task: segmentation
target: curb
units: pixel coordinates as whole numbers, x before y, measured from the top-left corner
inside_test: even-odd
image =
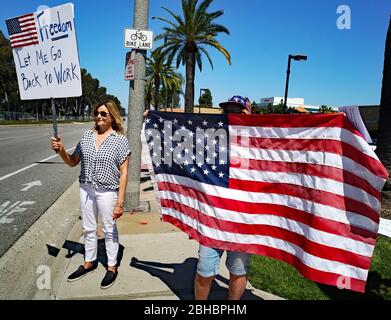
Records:
[[[51,266],[51,290],[38,290],[32,300],[57,300],[57,293],[60,287],[62,282],[66,276],[66,271],[71,259],[66,257],[70,251],[62,246],[54,262]],[[64,240],[79,241],[80,237],[80,230],[82,230],[82,226],[79,218],[75,223],[70,232],[65,238]]]
[[[74,199],[74,193],[79,182],[76,181],[55,201],[3,255],[0,260],[0,299],[34,299],[34,297],[42,295],[47,289],[38,289],[39,284],[46,288],[50,284],[51,272],[50,265],[51,267],[57,258],[50,254],[50,250],[54,250],[62,246],[62,240],[64,236],[69,234],[69,230],[72,230],[79,216],[78,209],[79,205],[66,199]],[[41,279],[45,280],[42,282],[37,282]]]

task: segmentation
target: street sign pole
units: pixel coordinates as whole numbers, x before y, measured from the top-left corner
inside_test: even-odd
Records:
[[[58,135],[57,118],[55,104],[54,97],[50,98],[51,102],[52,119],[53,127],[54,136],[57,140],[58,139]],[[55,150],[56,153],[58,153],[58,150]]]
[[[140,135],[142,128],[144,107],[145,85],[145,80],[146,50],[136,50],[135,59],[135,67],[134,80],[129,82],[128,122],[127,120],[127,138],[128,138],[132,154],[129,162],[128,175],[128,183],[126,195],[127,207],[131,210],[138,211],[140,204],[140,182],[141,160],[141,142]],[[143,30],[147,29],[148,23],[148,0],[134,0],[134,13],[133,26],[134,28]]]
[[[52,116],[53,126],[54,136],[57,140],[58,136],[57,119],[56,111],[55,106],[54,98],[51,98],[51,106]]]

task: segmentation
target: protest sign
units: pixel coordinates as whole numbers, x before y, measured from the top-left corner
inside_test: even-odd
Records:
[[[74,9],[73,4],[67,4],[20,16],[6,20],[6,23],[9,34],[15,64],[21,100],[72,97],[82,95],[80,67],[77,48],[76,35],[74,19]]]
[[[391,238],[391,220],[382,218],[380,218],[379,228],[378,233]]]
[[[361,115],[359,111],[359,107],[357,106],[342,106],[337,108],[340,112],[344,112],[348,118],[359,132],[360,132],[368,143],[373,143],[373,142],[369,133],[362,119]]]

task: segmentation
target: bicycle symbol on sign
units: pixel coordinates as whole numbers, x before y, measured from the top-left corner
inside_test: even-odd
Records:
[[[147,36],[141,33],[143,32],[140,31],[136,31],[136,33],[135,33],[130,36],[131,40],[135,41],[136,40],[138,39],[142,41],[146,41],[147,40]]]

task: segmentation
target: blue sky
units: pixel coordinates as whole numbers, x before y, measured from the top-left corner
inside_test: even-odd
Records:
[[[203,72],[196,71],[195,88],[195,100],[197,104],[200,88],[209,88],[212,93],[214,106],[234,95],[244,95],[258,102],[262,97],[279,96],[284,95],[288,54],[302,53],[308,55],[308,62],[292,62],[289,89],[289,97],[301,97],[305,99],[305,104],[325,104],[333,106],[379,104],[384,56],[384,47],[391,7],[391,0],[240,0],[215,0],[210,9],[212,11],[220,9],[224,10],[224,15],[215,21],[230,29],[230,35],[222,35],[217,38],[231,54],[232,65],[228,64],[223,56],[214,49],[209,49],[214,65],[213,71],[206,59],[203,60]],[[127,51],[123,46],[123,32],[124,28],[133,26],[133,0],[97,0],[93,1],[74,0],[80,63],[107,88],[108,92],[117,96],[126,109],[128,102],[129,83],[123,80],[125,55]],[[5,19],[35,11],[41,4],[51,7],[67,3],[66,1],[50,0],[16,0],[14,1],[2,1],[0,16],[0,28],[7,37]],[[154,16],[168,17],[162,6],[179,13],[181,9],[181,0],[149,0],[149,29],[153,30],[155,35],[161,32],[162,22],[150,19]],[[340,15],[336,11],[339,5],[348,5],[351,11],[351,30],[339,30],[336,23]],[[184,67],[178,70],[184,73]]]

